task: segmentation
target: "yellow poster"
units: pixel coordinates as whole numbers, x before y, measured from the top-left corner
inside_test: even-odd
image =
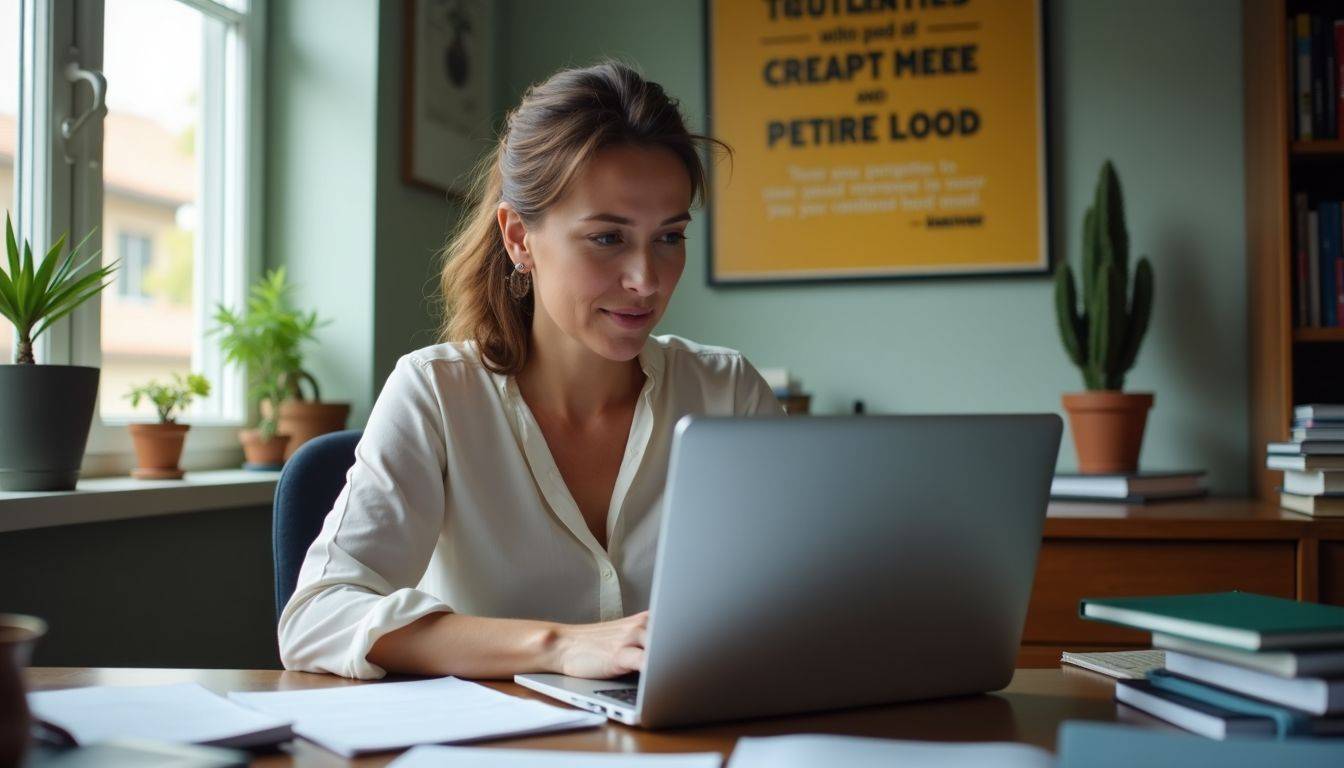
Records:
[[[719,163],[713,172],[710,279],[715,283],[1042,272],[1049,268],[1044,61],[1040,0],[710,0],[708,24],[710,133],[733,148],[733,160]]]

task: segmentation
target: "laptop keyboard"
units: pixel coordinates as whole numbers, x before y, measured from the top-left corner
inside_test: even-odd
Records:
[[[595,691],[595,694],[618,700],[633,707],[636,703],[638,688],[621,688]]]

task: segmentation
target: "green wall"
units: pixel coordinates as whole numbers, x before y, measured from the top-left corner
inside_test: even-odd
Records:
[[[1053,179],[1056,204],[1053,237],[1076,260],[1081,220],[1103,159],[1114,159],[1126,190],[1128,220],[1134,252],[1152,256],[1158,284],[1153,328],[1126,387],[1157,392],[1142,459],[1145,468],[1207,467],[1217,493],[1244,493],[1247,489],[1247,325],[1243,193],[1240,4],[1223,0],[1139,0],[1119,4],[1100,0],[1061,0],[1050,4],[1049,23]],[[741,349],[760,367],[788,366],[814,395],[814,412],[846,412],[855,398],[877,412],[1060,411],[1059,393],[1081,389],[1081,378],[1065,359],[1053,321],[1050,282],[1042,278],[943,280],[798,287],[710,288],[705,285],[705,229],[699,221],[690,230],[688,269],[660,330]],[[564,66],[586,64],[605,54],[626,58],[679,98],[692,123],[702,128],[705,113],[702,3],[698,0],[509,0],[498,44],[508,52],[502,98],[511,105],[527,85]],[[1075,467],[1071,438],[1066,435],[1059,466]]]
[[[363,423],[371,403],[373,363],[375,244],[375,149],[378,6],[365,0],[287,0],[268,4],[267,180],[266,185],[265,261],[268,267],[284,265],[295,287],[296,304],[316,311],[329,322],[318,331],[318,343],[311,345],[307,365],[323,385],[323,399],[353,401],[352,424]]]

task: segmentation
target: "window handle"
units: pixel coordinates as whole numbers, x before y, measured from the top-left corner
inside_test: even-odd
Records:
[[[64,74],[68,83],[77,84],[82,80],[88,82],[92,90],[92,102],[88,109],[76,118],[66,117],[61,121],[61,134],[66,143],[66,160],[73,163],[69,150],[69,143],[92,116],[105,114],[106,110],[106,78],[102,72],[95,70],[82,68],[79,64],[76,48],[71,50],[72,58],[66,63]]]

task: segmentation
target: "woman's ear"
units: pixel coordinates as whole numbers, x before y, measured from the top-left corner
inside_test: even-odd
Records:
[[[527,228],[520,215],[508,202],[500,202],[497,211],[497,217],[504,246],[514,264],[522,264],[530,270],[533,266],[532,257],[528,250],[526,242]]]

